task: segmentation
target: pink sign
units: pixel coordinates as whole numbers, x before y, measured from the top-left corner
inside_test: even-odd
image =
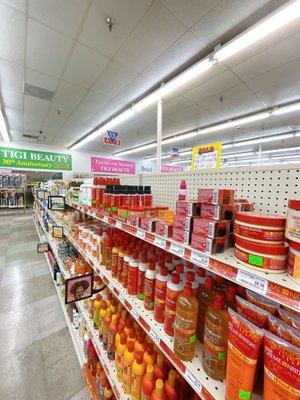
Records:
[[[180,166],[166,165],[162,165],[161,168],[161,172],[180,172],[184,171],[184,167]]]
[[[108,173],[117,174],[135,174],[136,168],[135,162],[133,161],[122,160],[106,158],[102,157],[91,157],[91,171],[94,172]]]

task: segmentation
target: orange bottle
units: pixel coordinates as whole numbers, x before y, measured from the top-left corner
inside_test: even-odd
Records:
[[[155,365],[154,366],[154,376],[155,380],[160,379],[165,380],[167,376],[167,369],[165,363],[165,358],[163,354],[161,353],[160,352],[157,356],[157,360]]]
[[[150,364],[154,365],[156,361],[156,354],[154,351],[153,343],[148,343],[146,350],[143,356],[143,360],[147,366],[148,365]]]
[[[145,335],[141,334],[138,337],[137,341],[135,343],[134,349],[135,355],[138,352],[142,352],[143,355],[146,350]]]
[[[172,370],[170,370],[167,381],[164,383],[164,387],[167,399],[168,400],[177,400],[179,399],[179,395],[178,391],[176,387],[177,373],[173,368]]]
[[[195,353],[196,339],[197,315],[198,309],[198,303],[197,299],[193,295],[193,291],[192,287],[191,282],[186,282],[183,293],[179,295],[177,301],[175,322],[174,337],[174,353],[182,360],[187,361],[191,361],[193,358]]]
[[[226,290],[226,308],[230,308],[236,311],[237,306],[236,299],[236,293],[237,289],[236,285],[229,285]]]
[[[135,360],[133,361],[132,368],[132,372],[131,399],[134,400],[140,400],[141,396],[142,380],[145,373],[146,367],[145,363],[143,361],[143,353],[138,351],[135,355]]]
[[[133,324],[133,320],[129,317],[128,316],[125,323],[124,332],[128,337],[129,331],[131,328]]]
[[[131,392],[132,376],[132,364],[134,360],[135,356],[134,355],[134,342],[130,341],[128,343],[123,355],[123,385],[124,393],[126,394],[130,394]]]
[[[107,303],[108,302],[104,301],[100,310],[99,315],[99,339],[102,340],[103,338],[103,334],[104,320],[106,316],[107,312]]]
[[[118,318],[117,314],[113,314],[111,318],[111,322],[108,328],[107,350],[107,353],[108,359],[113,360],[115,359],[115,339],[117,331]]]
[[[146,372],[142,380],[141,389],[141,400],[150,400],[151,395],[154,390],[155,386],[154,372],[154,368],[152,364],[148,364],[146,368]]]
[[[111,322],[111,311],[109,310],[108,309],[105,317],[103,321],[103,346],[105,350],[107,349],[108,339],[109,326]]]
[[[127,339],[127,342],[132,341],[135,343],[137,340],[136,334],[134,329],[132,327],[129,331]]]
[[[163,266],[160,270],[160,273],[156,275],[155,291],[154,310],[154,318],[156,322],[160,323],[164,323],[165,305],[166,297],[167,285],[168,281],[172,278],[168,275],[168,271],[167,268]]]
[[[161,379],[157,379],[155,384],[155,388],[151,395],[150,399],[153,400],[167,400],[166,396],[164,391],[163,382]]]
[[[104,371],[102,371],[100,378],[100,382],[99,395],[100,399],[103,399],[104,397],[104,392],[106,385],[107,387],[108,381],[106,375]]]
[[[118,328],[115,338],[115,345],[116,349],[118,345],[119,344],[121,335],[124,331],[124,326],[121,325],[119,321]]]
[[[99,328],[99,313],[103,302],[101,297],[98,293],[93,303],[93,318],[94,328],[97,329]]]
[[[199,308],[198,306],[197,327],[197,337],[200,342],[203,342],[204,329],[205,325],[205,317],[206,311],[208,307],[213,301],[215,293],[214,288],[214,282],[212,277],[211,276],[207,276],[205,283],[205,285],[200,288],[198,300]]]
[[[115,360],[116,370],[117,379],[120,381],[124,380],[123,379],[123,355],[126,349],[127,338],[125,333],[122,333],[120,337],[120,340],[116,348]]]
[[[224,380],[226,373],[226,364],[228,329],[228,314],[225,308],[225,296],[221,293],[217,292],[213,304],[209,306],[206,313],[204,338],[203,347],[202,366],[207,375],[213,379],[218,380]]]

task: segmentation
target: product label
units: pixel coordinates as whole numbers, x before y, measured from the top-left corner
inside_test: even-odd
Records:
[[[137,229],[137,234],[136,232],[137,237],[142,238],[140,239],[145,239],[145,232],[143,230],[139,229]]]
[[[264,257],[253,254],[249,254],[248,256],[248,260],[249,264],[250,264],[261,267],[263,266],[263,258]]]
[[[145,296],[145,308],[149,310],[153,310],[154,309],[154,305],[155,287],[155,279],[150,279],[146,277],[145,278],[144,288]]]
[[[149,333],[150,336],[154,342],[154,343],[158,345],[160,342],[160,338],[158,334],[154,331],[151,329]]]
[[[184,254],[184,249],[185,251],[184,247],[181,246],[175,243],[171,243],[170,251],[172,252],[176,255],[182,257]]]
[[[200,393],[202,385],[201,384],[198,378],[188,369],[186,369],[185,374],[186,379],[193,388],[197,393]]]
[[[163,249],[165,249],[166,245],[166,240],[162,238],[156,236],[154,240],[154,244],[159,247]]]
[[[254,291],[259,293],[266,294],[267,292],[268,285],[268,281],[265,279],[259,277],[247,272],[239,269],[235,280],[250,289],[254,290]]]
[[[117,227],[115,228],[122,229],[122,222],[120,221],[116,221],[115,226]]]
[[[194,250],[192,250],[190,258],[190,261],[202,267],[207,268],[208,268],[209,262],[209,257],[198,252]]]
[[[165,299],[166,297],[166,286],[167,282],[161,281],[156,281],[155,294],[154,319],[158,322],[161,323],[165,322],[164,321]]]
[[[279,243],[284,241],[284,228],[281,230],[272,230],[271,228],[265,229],[261,228],[257,228],[241,225],[239,223],[235,223],[237,224],[234,224],[234,233],[241,236],[245,238],[254,239],[269,242],[277,242]]]

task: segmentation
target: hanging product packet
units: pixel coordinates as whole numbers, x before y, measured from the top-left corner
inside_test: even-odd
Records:
[[[277,318],[269,314],[268,319],[268,331],[282,339],[290,343],[299,348],[300,348],[300,331],[296,329]]]
[[[275,302],[263,296],[251,291],[247,289],[246,292],[246,299],[251,303],[267,311],[271,314],[276,316],[278,312],[279,305]]]
[[[251,322],[255,325],[260,328],[266,328],[268,325],[268,317],[270,314],[265,310],[257,306],[238,296],[236,296],[237,312],[241,315],[246,319]]]
[[[228,345],[226,379],[226,391],[225,400],[251,400],[254,383],[257,362],[262,341],[265,332],[231,309],[228,309],[229,317]]]
[[[288,311],[282,308],[279,308],[278,311],[279,319],[283,321],[296,329],[300,330],[300,316],[294,313]]]
[[[264,343],[264,383],[263,400],[299,400],[300,396],[300,349],[268,332],[265,332]]]

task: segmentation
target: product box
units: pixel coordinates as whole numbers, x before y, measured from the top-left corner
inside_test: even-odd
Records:
[[[191,200],[189,201],[177,201],[176,204],[176,214],[181,215],[192,216],[196,215],[200,215],[200,205],[198,201],[196,200]]]
[[[234,196],[234,190],[232,189],[217,189],[203,188],[199,188],[198,191],[198,200],[200,203],[220,205],[225,204],[233,204]]]
[[[218,221],[213,220],[200,217],[194,217],[193,222],[193,233],[207,237],[213,238],[218,237],[223,237],[227,235],[230,231],[230,222],[226,220]]]
[[[229,220],[233,219],[234,209],[234,205],[231,204],[227,205],[221,205],[205,204],[201,204],[201,209],[200,216],[207,219],[222,220]]]
[[[211,254],[221,253],[228,248],[228,244],[229,236],[212,238],[205,237],[201,235],[195,234],[193,232],[191,239],[191,247],[199,251]]]
[[[254,204],[249,202],[235,202],[234,205],[234,211],[235,213],[243,211],[247,211],[251,212],[254,211]]]
[[[189,231],[182,229],[174,228],[173,226],[173,233],[172,238],[176,241],[182,243],[186,245],[189,245],[190,243],[190,231]]]
[[[140,219],[140,228],[148,232],[155,232],[156,223],[161,220],[156,218],[142,217]]]
[[[156,224],[155,230],[156,234],[167,238],[172,237],[173,225],[169,224],[168,224],[164,221],[158,221]]]
[[[174,224],[174,228],[187,230],[191,231],[192,229],[192,227],[193,217],[185,215],[177,214],[175,216],[173,226]]]
[[[140,226],[140,219],[142,219],[138,216],[134,215],[130,215],[129,219],[129,223],[133,226],[138,227]]]

